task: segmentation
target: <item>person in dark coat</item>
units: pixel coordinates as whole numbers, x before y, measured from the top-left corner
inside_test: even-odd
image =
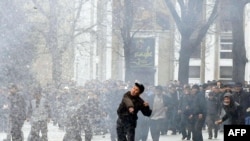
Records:
[[[180,113],[181,117],[181,124],[180,122],[181,127],[180,129],[182,136],[182,140],[190,140],[191,138],[191,127],[193,120],[188,117],[192,114],[191,107],[192,103],[191,90],[190,85],[184,85],[183,94],[181,98],[180,97],[180,102],[178,108],[178,113]]]
[[[243,125],[245,124],[244,113],[242,106],[240,105],[236,102],[235,102],[231,93],[226,93],[224,96],[223,103],[222,103],[223,105],[222,106],[225,111],[225,115],[219,120],[218,120],[214,123],[219,124],[220,124],[227,120],[228,120],[230,125]]]
[[[240,105],[241,105],[243,112],[244,115],[242,116],[246,117],[246,112],[248,111],[246,111],[249,107],[250,109],[250,94],[244,90],[243,91],[243,87],[242,84],[238,82],[238,84],[237,82],[234,86],[234,91],[232,96],[235,102],[236,102]]]
[[[188,117],[190,118],[194,121],[192,125],[192,127],[193,141],[203,141],[202,129],[205,122],[206,116],[206,101],[204,95],[203,96],[200,92],[200,89],[198,85],[193,85],[191,90],[192,104],[191,108],[192,114]]]
[[[9,129],[9,133],[8,133],[6,141],[8,141],[12,138],[13,141],[23,141],[23,134],[22,129],[24,122],[26,119],[26,103],[22,95],[18,92],[18,88],[17,85],[13,84],[12,83],[9,87],[10,94],[8,98],[9,98],[9,103],[10,107],[9,112],[9,123],[10,121]]]
[[[137,114],[140,110],[144,116],[148,116],[149,117],[151,115],[152,111],[150,108],[148,103],[143,100],[140,96],[143,92],[144,91],[144,87],[142,84],[136,83],[135,84],[131,89],[131,90],[125,93],[119,106],[117,110],[118,117],[117,121],[117,125],[116,127],[117,131],[118,141],[134,141],[135,139],[135,130],[137,122],[138,117]]]
[[[0,101],[0,132],[5,132],[5,133],[7,132],[8,124],[7,125],[8,121],[8,113],[9,109],[8,104],[7,94],[5,90],[6,89],[0,89],[0,98],[1,96]]]
[[[30,101],[28,108],[27,120],[29,120],[30,118],[31,128],[29,136],[29,141],[37,141],[41,140],[44,141],[48,141],[48,122],[50,121],[51,115],[51,110],[49,105],[48,100],[42,93],[42,89],[39,85],[39,87],[35,88],[33,92],[34,97],[35,98]],[[40,137],[40,133],[41,131],[41,135]]]
[[[178,119],[177,121],[178,114],[179,98],[179,93],[178,93],[175,85],[173,84],[171,84],[168,86],[169,90],[167,96],[168,94],[168,103],[167,101],[168,105],[167,116],[168,124],[167,122],[168,130],[170,130],[173,132],[170,134],[175,135],[176,135],[177,131],[177,125]]]

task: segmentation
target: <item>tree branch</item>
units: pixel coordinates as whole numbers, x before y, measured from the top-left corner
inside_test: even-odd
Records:
[[[74,30],[76,31],[80,31],[74,35],[74,38],[80,35],[85,32],[89,31],[94,27],[97,25],[93,25],[87,28],[82,28]]]
[[[82,9],[82,7],[84,3],[83,1],[85,0],[79,0],[79,7],[75,10],[77,10],[76,13],[75,18],[74,16],[73,23],[71,25],[71,31],[70,29],[69,37],[66,39],[69,39],[65,41],[62,47],[62,51],[64,52],[72,41],[74,40],[76,36],[74,36],[74,34],[76,30],[76,24],[80,17]],[[79,32],[78,34],[80,35],[80,34],[84,32]]]
[[[204,23],[200,29],[198,35],[197,33],[197,38],[194,39],[196,39],[193,43],[192,47],[195,47],[193,48],[197,47],[200,42],[205,36],[207,32],[210,27],[210,26],[215,20],[218,16],[218,12],[219,0],[216,0],[213,10],[209,18],[208,19],[208,20],[205,24]]]
[[[181,33],[183,31],[182,28],[183,30],[182,23],[181,19],[176,10],[175,7],[171,1],[172,0],[165,0],[165,2],[168,7],[170,12],[171,12],[177,26],[177,27]]]

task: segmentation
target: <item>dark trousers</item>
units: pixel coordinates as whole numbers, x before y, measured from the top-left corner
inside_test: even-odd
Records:
[[[24,121],[23,119],[13,118],[11,119],[10,120],[10,128],[11,126],[10,131],[10,135],[11,137],[9,138],[12,138],[12,141],[21,141],[25,140],[23,138],[22,126],[23,128]]]
[[[63,138],[63,141],[82,141],[81,134],[80,132],[77,132],[73,130],[71,131],[66,132]]]
[[[209,138],[212,138],[213,136],[213,130],[214,132],[214,137],[217,138],[219,126],[215,124],[215,121],[219,119],[220,118],[216,115],[207,115],[206,119],[206,123],[208,128],[208,132]]]
[[[31,125],[31,129],[30,133],[29,138],[30,141],[48,141],[48,137],[47,135],[48,131],[47,124],[47,120],[43,120],[43,121],[32,122]],[[41,132],[42,136],[40,138],[39,134],[41,130]]]
[[[180,130],[182,134],[182,138],[185,139],[185,138],[189,140],[191,137],[191,129],[192,123],[193,121],[189,119],[187,115],[183,114],[181,114],[181,115]]]
[[[167,116],[168,114],[167,120],[168,118],[168,127],[169,125],[168,130],[172,130],[172,134],[176,134],[177,128],[177,111],[178,110],[172,109],[168,112]]]
[[[161,130],[161,134],[163,135],[167,134],[169,128],[169,124],[168,119],[167,117],[163,119],[162,124],[163,126]]]
[[[117,123],[116,130],[117,128],[117,133],[118,141],[134,141],[135,139],[135,135],[136,121],[133,121],[123,120],[119,118],[118,117]]]
[[[84,125],[86,126],[84,130],[85,134],[85,141],[91,141],[92,137],[93,137],[93,133],[92,126],[90,122],[91,121],[85,120],[86,124]]]
[[[203,114],[203,118],[199,119],[198,116],[199,115],[195,115],[193,118],[194,122],[192,126],[193,140],[194,141],[203,141],[202,128],[205,122],[205,118],[206,118]]]
[[[162,124],[164,120],[165,119],[152,120],[151,118],[150,123],[150,130],[152,138],[153,141],[159,141],[160,135],[161,129],[162,131],[163,124]]]

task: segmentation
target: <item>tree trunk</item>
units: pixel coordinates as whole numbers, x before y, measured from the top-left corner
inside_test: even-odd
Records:
[[[190,47],[188,39],[187,38],[189,37],[182,36],[181,42],[181,46],[179,60],[179,64],[178,79],[181,83],[182,84],[188,84],[189,82],[189,67],[190,57],[192,53],[192,51]]]
[[[55,85],[55,86],[59,87],[61,82],[62,68],[62,54],[58,51],[54,51],[52,54],[52,79]]]
[[[245,78],[245,68],[247,60],[246,55],[244,32],[244,17],[243,19],[244,13],[244,9],[245,5],[237,0],[231,0],[231,17],[232,29],[233,43],[233,47],[232,51],[233,55],[233,70],[232,74],[233,78],[232,78],[234,82],[240,82],[243,84],[244,84]]]
[[[125,81],[128,82],[126,81],[130,81],[132,80],[131,76],[132,76],[131,72],[132,74],[131,69],[131,48],[130,50],[131,43],[131,39],[129,38],[128,37],[124,43],[124,51],[125,55],[124,53],[125,59]]]
[[[132,41],[131,30],[133,26],[134,15],[133,4],[132,0],[125,0],[124,3],[124,10],[122,14],[124,15],[123,24],[121,31],[123,41],[124,45],[123,44],[124,49],[125,65],[125,81],[131,81],[132,79],[131,62],[131,47]]]
[[[55,86],[58,88],[61,82],[62,68],[62,54],[61,50],[58,45],[58,27],[57,10],[57,0],[51,0],[50,3],[50,15],[48,21],[49,19],[49,30],[47,38],[48,42],[47,43],[50,50],[50,51],[52,58],[52,80]]]

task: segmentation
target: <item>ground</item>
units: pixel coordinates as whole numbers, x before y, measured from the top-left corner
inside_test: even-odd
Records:
[[[50,123],[49,122],[48,131],[49,129],[48,136],[49,141],[62,141],[63,137],[65,133],[64,131],[60,130],[59,130],[57,126],[54,126]],[[163,135],[160,137],[160,141],[181,141],[181,135]],[[111,141],[109,135],[110,134],[107,134],[103,136],[101,135],[96,135],[94,136],[92,141]],[[208,137],[207,130],[203,130],[203,133],[204,141],[223,141],[223,135],[224,134],[220,133],[217,139],[209,140]],[[27,139],[30,129],[30,124],[27,122],[26,122],[23,127],[24,137],[25,137],[25,141],[27,141]],[[0,133],[0,141],[1,141],[6,137],[6,133]],[[149,135],[148,141],[152,141],[150,134]],[[83,139],[84,141],[84,136]]]

